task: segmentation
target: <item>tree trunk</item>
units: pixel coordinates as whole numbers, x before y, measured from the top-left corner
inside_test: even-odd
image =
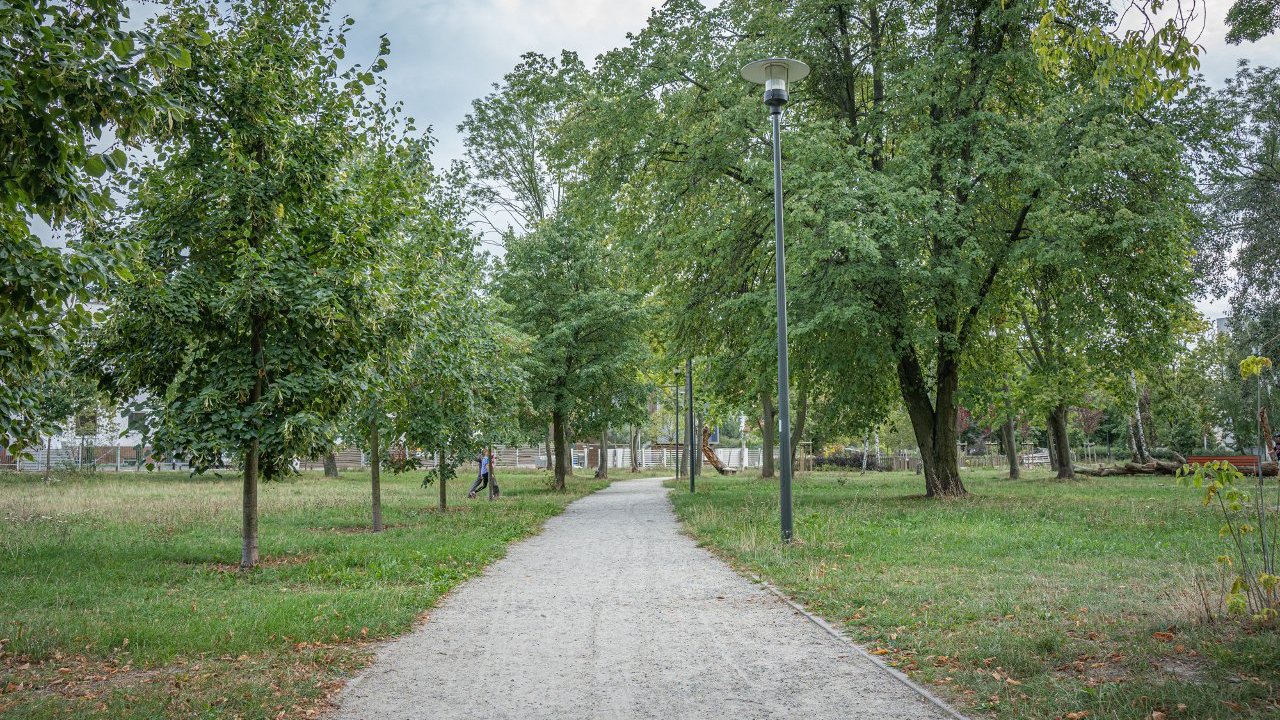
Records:
[[[1001,427],[1001,439],[1005,452],[1009,468],[1009,479],[1015,480],[1020,478],[1020,472],[1017,449],[1014,435],[1015,431],[1013,419],[1010,416]]]
[[[1068,430],[1069,408],[1064,404],[1058,404],[1050,414],[1051,430],[1053,434],[1057,463],[1057,479],[1074,479],[1073,461],[1070,448]]]
[[[545,469],[551,472],[554,468],[554,461],[552,452],[553,442],[553,425],[549,423],[545,440],[545,454],[546,462]]]
[[[808,376],[805,376],[804,381],[800,384],[791,438],[790,449],[792,468],[796,467],[796,456],[805,428],[807,413],[809,390]]]
[[[1151,409],[1150,392],[1149,387],[1143,387],[1139,397],[1138,408],[1142,420],[1144,447],[1150,455],[1150,449],[1161,446]]]
[[[861,462],[861,473],[865,474],[867,467],[867,455],[869,447],[869,440],[868,436],[864,434],[864,439]]]
[[[957,405],[955,396],[958,385],[958,365],[953,358],[945,356],[940,360],[937,372],[937,405],[932,404],[918,361],[913,353],[902,358],[898,363],[899,384],[921,455],[927,497],[956,497],[968,494],[959,475],[957,447]]]
[[[632,424],[630,435],[630,471],[636,474],[640,469],[640,443],[639,439],[640,431],[638,426]]]
[[[761,420],[762,424],[762,478],[774,478],[774,465],[773,450],[775,439],[776,418],[771,396],[767,390],[760,392],[759,396],[762,410]]]
[[[1053,413],[1044,416],[1044,443],[1048,449],[1048,469],[1057,472],[1057,434],[1056,429],[1053,425]]]
[[[257,566],[259,558],[258,515],[257,501],[260,459],[259,454],[259,439],[255,436],[250,442],[246,452],[242,496],[242,550],[241,569],[250,569]],[[256,314],[251,316],[250,350],[256,373],[247,404],[252,409],[261,400],[265,384],[265,360],[263,342],[265,331],[265,316]]]
[[[607,479],[608,475],[608,427],[606,424],[601,431],[597,472],[597,477],[601,479]]]
[[[444,451],[439,451],[437,455],[438,496],[438,509],[442,512],[446,511],[448,506],[447,497],[446,476],[443,470]]]
[[[46,440],[46,450],[44,474],[44,481],[46,484],[50,482],[51,474],[51,452],[52,434]]]
[[[488,446],[487,450],[490,460],[489,470],[490,476],[490,481],[488,485],[488,498],[491,502],[498,497],[499,491],[496,475],[496,470],[497,458],[494,456],[492,446]]]
[[[376,417],[371,417],[369,441],[370,449],[372,513],[373,532],[382,532],[383,524],[380,491],[380,441]]]
[[[701,477],[703,472],[703,437],[704,421],[700,415],[695,418],[692,453],[691,457],[695,468],[695,477]]]
[[[739,465],[739,471],[744,473],[747,466],[748,445],[746,436],[747,430],[746,418],[743,416],[740,428],[741,453]]]
[[[1134,448],[1134,454],[1137,462],[1144,464],[1150,461],[1150,456],[1144,433],[1141,409],[1140,393],[1136,381],[1136,373],[1131,371],[1131,388],[1135,396],[1133,418],[1131,425],[1131,431]]]
[[[337,464],[336,455],[334,452],[329,452],[324,455],[324,477],[335,478],[339,477],[339,473]]]
[[[568,474],[567,440],[564,416],[558,412],[554,412],[552,425],[553,429],[554,449],[554,489],[564,491],[566,478]]]

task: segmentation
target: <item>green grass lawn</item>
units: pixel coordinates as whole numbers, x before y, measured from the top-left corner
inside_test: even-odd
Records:
[[[833,474],[810,473],[795,484],[796,544],[787,548],[778,541],[777,483],[756,478],[701,477],[696,496],[683,483],[671,494],[678,514],[695,537],[740,568],[758,574],[915,678],[929,683],[970,714],[1006,718],[1212,718],[1280,716],[1280,633],[1251,630],[1234,622],[1207,623],[1193,575],[1198,568],[1212,572],[1215,558],[1228,550],[1218,537],[1219,519],[1199,503],[1199,494],[1165,477],[1123,477],[1060,482],[1038,473],[1019,481],[1002,480],[996,471],[973,471],[964,479],[972,498],[936,502],[922,499],[923,479],[908,473]]]
[[[313,474],[262,486],[260,493],[262,568],[246,574],[235,571],[240,556],[238,476],[189,478],[183,473],[107,473],[69,478],[46,486],[37,474],[0,476],[0,716],[7,718],[304,717],[319,711],[340,680],[368,661],[371,641],[404,633],[438,598],[503,554],[508,543],[534,533],[571,501],[605,485],[580,472],[564,493],[551,492],[544,473],[500,471],[503,496],[498,502],[464,499],[469,477],[451,483],[449,512],[436,512],[437,489],[420,487],[421,473],[383,476],[385,533],[369,533],[369,473],[345,473],[337,480]]]

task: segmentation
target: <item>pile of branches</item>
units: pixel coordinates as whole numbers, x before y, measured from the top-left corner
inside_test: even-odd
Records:
[[[1103,477],[1123,475],[1174,475],[1180,468],[1184,467],[1184,463],[1153,460],[1144,464],[1129,462],[1119,465],[1109,467],[1089,468],[1074,467],[1075,474],[1097,477]],[[1272,462],[1262,463],[1262,476],[1277,476],[1277,462]],[[1243,466],[1236,468],[1247,476],[1255,475],[1255,470],[1253,466]]]
[[[863,453],[859,451],[855,451],[845,454],[837,454],[829,456],[818,456],[813,458],[813,465],[815,470],[834,470],[859,471],[863,469]],[[887,470],[892,468],[878,466],[876,454],[868,452],[866,456],[866,470],[871,471]],[[882,464],[890,465],[890,457],[883,454],[880,459]]]

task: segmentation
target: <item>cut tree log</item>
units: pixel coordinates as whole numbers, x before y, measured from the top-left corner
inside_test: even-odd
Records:
[[[1116,466],[1092,468],[1075,467],[1075,472],[1082,475],[1094,477],[1105,477],[1125,475],[1173,475],[1185,465],[1178,463],[1155,460],[1144,464],[1129,462]],[[1276,476],[1278,469],[1277,462],[1268,462],[1261,465],[1262,476]],[[1251,467],[1240,470],[1247,476],[1254,476],[1254,469]]]

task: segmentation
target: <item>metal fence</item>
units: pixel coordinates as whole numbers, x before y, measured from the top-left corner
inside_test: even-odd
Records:
[[[149,462],[157,469],[175,470],[189,469],[190,465],[185,461],[155,456],[149,446],[105,446],[83,445],[48,449],[47,447],[32,448],[21,456],[16,457],[0,450],[0,470],[28,472],[61,471],[73,470],[80,471],[90,470],[101,471],[142,471]]]

